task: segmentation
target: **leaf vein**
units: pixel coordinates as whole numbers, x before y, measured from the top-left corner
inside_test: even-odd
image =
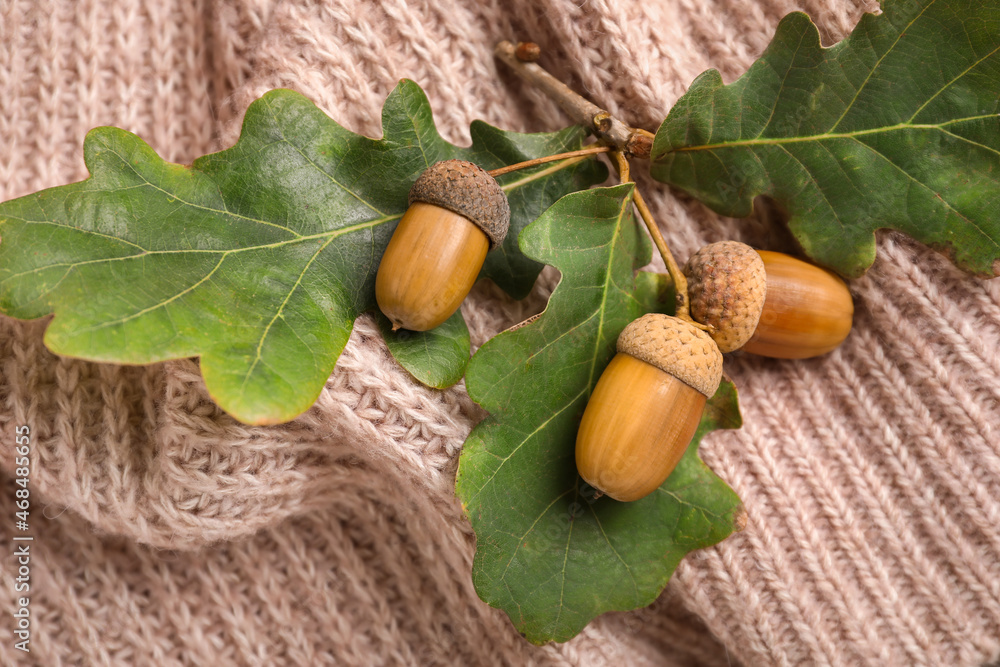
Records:
[[[592,504],[588,504],[600,531],[608,546],[625,568],[630,578],[633,585],[636,601],[639,597],[638,585],[633,572],[630,567],[615,548],[611,542],[605,531],[598,515]]]
[[[773,120],[775,112],[781,100],[781,92],[784,88],[789,74],[794,68],[790,63],[784,74],[781,85],[779,87],[778,92],[775,96],[775,100],[768,119],[757,136],[758,140],[765,133],[770,126]],[[802,46],[802,42],[808,31],[803,29],[798,43],[795,49],[795,54],[797,55]],[[741,92],[741,100],[742,98],[742,90]]]
[[[225,216],[229,216],[248,221],[277,228],[288,232],[296,236],[301,236],[299,233],[286,226],[281,225],[268,221],[254,218],[237,213],[232,212],[227,209],[218,209],[211,207],[190,202],[167,190],[158,186],[147,179],[123,156],[111,147],[107,149],[118,157],[122,164],[126,166],[141,180],[150,187],[175,200],[180,203],[190,207]]]
[[[942,128],[938,131],[953,137],[958,140],[996,154],[1000,157],[1000,150],[978,142],[963,136],[948,131]]]
[[[18,216],[8,216],[3,219],[8,220],[16,220],[27,225],[50,225],[96,236],[129,245],[147,253],[146,249],[133,242],[114,236],[93,230],[89,230],[49,220],[31,220]]]
[[[941,88],[923,104],[916,110],[906,123],[911,123],[920,113],[925,108],[942,93],[950,87],[956,82],[974,69],[979,65],[1000,51],[1000,44],[995,49],[985,56],[971,65],[965,70],[955,77]]]
[[[834,131],[839,125],[850,111],[862,92],[871,80],[883,61],[895,48],[906,33],[913,25],[931,6],[935,4],[937,0],[931,0],[907,25],[904,29],[901,30],[893,43],[879,59],[868,74],[861,86],[858,88],[853,98],[847,105],[844,111],[831,128],[830,132]]]
[[[216,272],[222,264],[226,257],[226,253],[219,253],[222,255],[219,260],[211,270],[204,276],[196,282],[184,289],[164,300],[153,305],[147,307],[120,319],[106,322],[102,322],[91,327],[81,328],[79,333],[87,333],[111,326],[118,325],[137,318],[152,311],[166,306],[188,293],[192,292],[196,288],[210,279]]]
[[[583,396],[589,391],[589,385],[555,411],[550,417],[538,425],[534,430],[527,434],[507,456],[500,459],[500,463],[488,479],[484,481],[480,487],[467,503],[471,505],[493,480],[507,461],[511,459],[517,452],[522,447],[556,418],[572,406]]]
[[[836,209],[819,183],[818,179],[814,176],[809,168],[796,156],[783,146],[779,146],[786,154],[797,162],[807,174],[829,208],[834,218],[840,226],[842,231],[846,228],[839,216]]]
[[[894,167],[913,182],[935,195],[937,199],[943,203],[947,209],[951,211],[965,221],[978,232],[991,244],[995,247],[1000,248],[1000,242],[994,239],[974,221],[958,210],[939,193],[932,188],[915,177],[894,162],[887,156],[873,147],[858,140],[854,139],[858,143],[867,148]]]
[[[504,570],[500,577],[500,581],[504,581],[508,570],[522,545],[524,540],[531,532],[538,523],[549,511],[556,503],[569,493],[573,489],[568,489],[552,500],[542,511],[527,530],[521,536],[517,541],[517,545],[514,550]]]
[[[265,327],[257,344],[255,357],[245,375],[239,391],[240,397],[244,394],[247,384],[257,365],[262,360],[262,352],[264,343],[273,325],[283,314],[285,307],[302,282],[303,277],[308,271],[317,257],[323,252],[336,237],[332,236],[319,247],[305,264],[274,315]]]
[[[977,116],[953,119],[937,124],[911,124],[903,123],[891,126],[841,133],[828,133],[795,137],[742,140],[721,143],[683,146],[673,149],[667,152],[687,152],[706,151],[713,152],[718,149],[803,143],[833,139],[851,139],[862,136],[895,131],[912,130],[938,130],[953,124],[989,118],[997,118],[1000,114],[991,113]]]

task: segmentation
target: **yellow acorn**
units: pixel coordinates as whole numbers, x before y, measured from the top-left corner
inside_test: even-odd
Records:
[[[383,254],[376,278],[376,299],[380,309],[393,324],[393,329],[403,328],[415,331],[424,331],[439,326],[457,310],[475,282],[488,251],[503,242],[509,228],[510,208],[505,194],[495,179],[479,166],[462,160],[449,160],[436,163],[421,174],[409,192],[409,204]]]
[[[716,393],[722,374],[722,356],[716,344],[707,334],[681,319],[661,314],[648,314],[633,321],[621,333],[617,342],[617,353],[602,374],[587,405],[578,431],[575,454],[578,471],[586,482],[606,495],[621,501],[638,500],[658,488],[676,467],[698,427],[707,399]]]
[[[688,279],[691,315],[694,320],[713,327],[711,334],[723,352],[739,349],[760,355],[781,358],[807,358],[827,353],[841,344],[852,328],[853,301],[846,283],[832,272],[782,253],[755,250],[739,242],[727,241],[706,246],[690,257],[684,271]]]

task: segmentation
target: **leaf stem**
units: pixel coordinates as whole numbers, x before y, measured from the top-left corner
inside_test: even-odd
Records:
[[[634,202],[656,246],[664,260],[668,272],[675,286],[676,298],[676,316],[690,322],[694,322],[690,316],[688,290],[686,278],[680,269],[661,234],[655,221],[639,190],[637,188],[634,192]]]
[[[626,157],[620,152],[617,151],[612,154],[615,159],[619,174],[619,180],[623,183],[628,183],[633,182],[630,176],[630,165]]]
[[[509,41],[502,41],[495,47],[495,55],[513,69],[515,73],[528,83],[538,88],[555,101],[574,122],[587,128],[597,136],[600,141],[627,155],[645,158],[649,157],[653,135],[649,131],[634,128],[582,97],[534,62],[523,61],[517,57],[518,47]]]
[[[585,156],[609,152],[614,149],[608,146],[600,145],[569,152],[546,156],[514,164],[488,171],[487,173],[494,178],[520,169],[528,168],[549,162],[565,159]]]
[[[692,323],[690,314],[687,281],[665,241],[640,191],[635,187],[633,191],[633,201],[656,247],[664,261],[668,273],[675,287],[675,316]],[[629,164],[627,159],[621,152],[613,152],[619,170],[620,180],[624,183],[631,182],[629,171]]]

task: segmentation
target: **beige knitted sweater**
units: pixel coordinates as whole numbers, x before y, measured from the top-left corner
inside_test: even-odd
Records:
[[[0,661],[4,665],[526,665],[975,665],[1000,658],[1000,282],[970,279],[933,252],[897,235],[883,235],[875,268],[851,286],[856,300],[855,330],[842,348],[816,361],[790,362],[741,357],[726,363],[741,391],[743,430],[710,434],[701,455],[743,498],[750,516],[746,531],[685,559],[659,602],[646,609],[604,615],[567,644],[535,647],[523,642],[504,615],[479,601],[470,582],[474,538],[453,493],[456,458],[469,429],[484,416],[459,386],[442,392],[419,386],[392,361],[370,317],[363,315],[314,409],[288,425],[250,428],[233,421],[208,400],[195,359],[127,368],[54,357],[41,344],[46,321],[0,320]],[[234,142],[247,104],[271,87],[300,90],[348,129],[378,137],[381,102],[401,77],[424,87],[444,137],[465,144],[473,118],[518,131],[555,130],[568,123],[558,110],[493,61],[492,48],[503,37],[540,42],[550,70],[632,125],[653,129],[698,73],[714,66],[731,82],[761,53],[783,14],[799,8],[813,15],[827,44],[844,37],[872,0],[588,0],[156,0],[0,0],[0,200],[84,178],[81,145],[88,128],[112,124],[138,133],[168,160],[183,163]],[[749,220],[727,220],[645,178],[638,182],[681,259],[706,242],[729,238],[781,249],[788,240],[764,212]],[[14,432],[22,423],[31,427],[31,654],[15,651],[11,611],[15,610]],[[528,301],[517,304],[482,283],[463,307],[476,344],[540,308],[558,276],[548,269]]]

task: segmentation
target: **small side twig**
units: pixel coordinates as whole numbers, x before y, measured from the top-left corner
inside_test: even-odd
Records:
[[[575,123],[585,126],[595,134],[599,140],[619,151],[635,157],[648,157],[651,146],[652,134],[644,130],[633,128],[576,93],[536,63],[522,60],[517,55],[518,46],[508,41],[503,41],[496,46],[495,55],[510,67],[522,78],[530,84],[538,88],[555,101]]]
[[[499,176],[519,170],[550,162],[577,158],[581,159],[595,154],[606,153],[613,150],[606,146],[590,146],[590,147],[574,151],[547,156],[526,161],[491,170],[486,173],[495,178]]]

